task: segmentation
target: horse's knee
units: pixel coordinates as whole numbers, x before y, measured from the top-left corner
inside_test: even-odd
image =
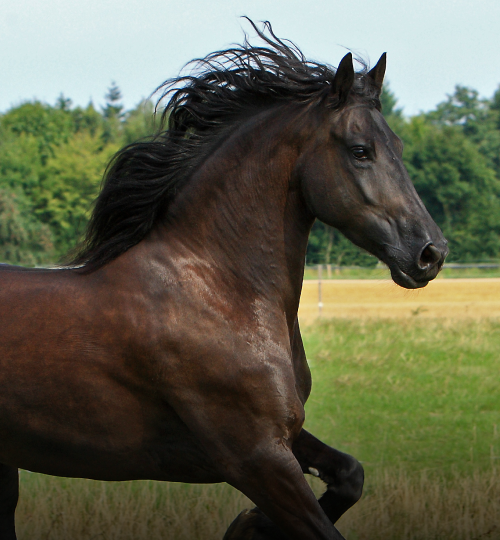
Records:
[[[347,466],[339,471],[335,484],[331,485],[328,485],[327,489],[333,487],[344,500],[351,506],[357,502],[361,498],[364,482],[364,470],[360,462],[349,455],[350,459]]]
[[[364,480],[364,473],[362,465],[353,457],[344,454],[342,466],[329,471],[331,474],[319,475],[327,484],[327,489],[319,501],[321,506],[328,517],[334,523],[339,519],[341,515],[356,503],[361,498]]]

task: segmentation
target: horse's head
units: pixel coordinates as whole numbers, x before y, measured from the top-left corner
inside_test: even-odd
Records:
[[[332,85],[331,98],[336,104],[325,116],[323,108],[321,122],[300,160],[299,177],[308,207],[318,219],[338,229],[354,243],[372,253],[389,266],[393,280],[402,287],[413,289],[424,286],[437,275],[448,252],[447,243],[441,231],[429,214],[418,196],[402,161],[403,144],[387,124],[379,109],[379,97],[385,70],[385,54],[368,74],[355,74],[350,53],[341,62]]]

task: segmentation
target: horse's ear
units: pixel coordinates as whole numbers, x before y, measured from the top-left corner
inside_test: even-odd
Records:
[[[373,69],[370,70],[367,74],[375,83],[375,84],[381,92],[385,73],[386,69],[386,53],[383,53],[379,60]]]
[[[352,87],[354,80],[354,71],[352,53],[349,53],[344,56],[339,65],[332,83],[332,95],[338,95],[339,102],[343,102],[347,97]]]

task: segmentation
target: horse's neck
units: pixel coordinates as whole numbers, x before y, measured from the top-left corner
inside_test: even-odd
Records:
[[[243,126],[223,143],[204,163],[179,195],[168,214],[168,229],[176,235],[187,251],[202,259],[208,260],[246,281],[267,297],[281,299],[287,312],[297,310],[300,293],[308,235],[313,219],[304,204],[298,183],[294,186],[291,180],[296,162],[300,154],[300,138],[293,126],[264,118]]]

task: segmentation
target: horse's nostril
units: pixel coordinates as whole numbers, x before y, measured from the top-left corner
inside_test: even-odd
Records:
[[[433,266],[440,261],[441,257],[441,252],[432,244],[428,244],[422,251],[419,262],[419,267],[422,269],[427,269]]]

